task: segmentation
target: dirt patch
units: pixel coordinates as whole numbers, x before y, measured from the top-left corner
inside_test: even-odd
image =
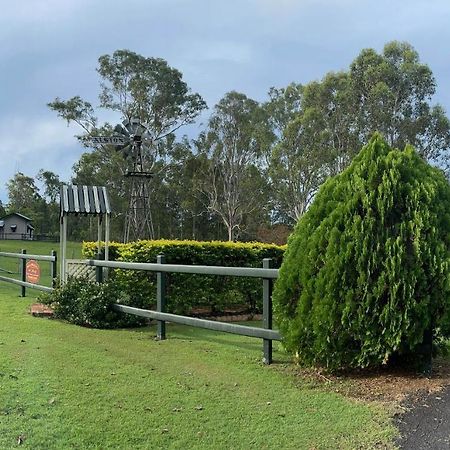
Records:
[[[283,370],[289,370],[296,379],[303,384],[306,383],[310,385],[328,389],[349,397],[370,401],[377,401],[386,402],[401,407],[402,403],[407,400],[409,404],[429,394],[438,392],[450,385],[450,361],[442,358],[434,359],[432,376],[428,377],[410,370],[395,368],[383,368],[371,371],[354,371],[338,375],[334,375],[315,369],[292,368],[287,367]]]
[[[263,318],[262,314],[255,314],[254,312],[250,311],[244,305],[240,307],[238,306],[232,309],[226,309],[219,311],[214,311],[209,307],[197,308],[193,308],[189,311],[188,316],[202,319],[213,320],[221,322],[232,322],[255,321],[259,321]]]

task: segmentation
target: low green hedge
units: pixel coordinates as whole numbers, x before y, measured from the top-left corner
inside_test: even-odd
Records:
[[[275,269],[280,266],[286,246],[257,243],[208,242],[165,240],[147,241],[143,240],[126,244],[110,243],[110,260],[133,262],[156,262],[156,256],[164,253],[167,264],[201,265],[239,267],[262,267],[263,258],[273,258]],[[206,308],[214,314],[231,309],[242,308],[252,313],[259,313],[262,309],[262,280],[250,278],[181,274],[167,274],[167,306],[170,313],[191,313]],[[149,307],[154,305],[156,297],[156,274],[151,272],[123,270],[116,270],[112,275],[129,297],[129,304],[138,307]],[[94,258],[97,253],[97,242],[84,242],[83,247],[83,255],[87,258]]]

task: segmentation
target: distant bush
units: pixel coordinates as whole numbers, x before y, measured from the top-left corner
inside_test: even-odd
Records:
[[[288,242],[288,247],[274,291],[276,315],[286,348],[297,355],[301,362],[335,369],[374,366],[388,363],[400,356],[419,355],[428,335],[436,338],[450,331],[450,186],[443,173],[424,162],[410,146],[403,151],[391,148],[376,134],[343,173],[330,179],[322,186],[310,208],[298,223]]]
[[[118,302],[127,304],[127,295],[122,291],[120,286],[116,281],[112,280],[102,283],[94,283],[84,278],[71,278],[62,286],[57,287],[53,292],[41,295],[40,301],[51,306],[54,310],[54,317],[65,320],[76,325],[87,326],[95,328],[118,328],[142,325],[145,321],[139,317],[121,313],[113,310],[113,305]]]
[[[263,258],[273,258],[275,267],[279,267],[286,247],[269,244],[256,243],[210,242],[166,240],[143,241],[126,244],[111,243],[111,259],[132,262],[156,262],[157,255],[164,254],[168,264],[202,265],[237,267],[262,267]],[[195,275],[173,273],[167,275],[167,303],[168,311],[176,313],[186,313],[196,308],[209,308],[213,313],[240,307],[254,313],[262,310],[262,281],[258,279],[234,277]],[[156,293],[156,274],[151,272],[120,270],[115,270],[113,276],[130,298],[130,304],[138,307],[149,306],[155,303]],[[97,242],[84,242],[83,253],[86,258],[94,258],[97,252]]]

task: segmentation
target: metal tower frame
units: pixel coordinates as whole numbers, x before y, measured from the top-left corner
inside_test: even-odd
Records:
[[[90,136],[88,140],[93,143],[102,145],[107,144],[115,146],[116,150],[121,151],[128,165],[125,177],[131,179],[130,191],[130,195],[127,212],[125,218],[124,242],[137,239],[154,238],[154,229],[150,205],[150,196],[149,181],[152,176],[151,172],[146,171],[146,156],[143,151],[143,149],[152,145],[152,140],[146,125],[141,123],[139,119],[128,119],[115,126],[113,136]]]

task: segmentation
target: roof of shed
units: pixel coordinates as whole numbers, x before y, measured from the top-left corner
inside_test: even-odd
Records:
[[[0,218],[2,221],[7,218],[13,216],[17,216],[25,220],[26,221],[31,222],[32,220],[32,219],[19,213],[10,213]]]
[[[96,215],[110,214],[111,212],[108,196],[105,187],[93,186],[63,185],[61,186],[60,209],[61,216],[69,215],[76,215],[80,214],[85,215],[91,214]]]

